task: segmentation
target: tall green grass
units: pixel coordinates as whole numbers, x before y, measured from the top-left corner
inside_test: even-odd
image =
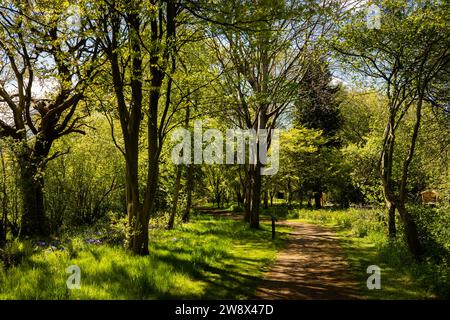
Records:
[[[145,257],[134,256],[119,246],[87,244],[80,238],[72,238],[71,244],[62,251],[55,249],[35,250],[25,256],[19,264],[8,267],[0,267],[0,299],[194,299],[240,299],[252,297],[264,271],[268,268],[275,259],[277,250],[284,243],[281,238],[271,241],[270,229],[263,225],[261,230],[250,230],[244,223],[230,219],[218,219],[203,215],[194,219],[192,223],[180,226],[173,231],[152,230],[150,236],[150,255]],[[70,265],[78,265],[81,270],[81,289],[67,290],[66,281],[70,275],[65,272]]]

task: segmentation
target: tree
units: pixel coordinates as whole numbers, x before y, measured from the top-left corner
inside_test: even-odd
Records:
[[[321,201],[324,188],[324,180],[328,179],[326,168],[330,166],[323,161],[333,150],[329,149],[340,145],[337,134],[341,127],[342,122],[339,107],[340,102],[338,96],[340,88],[336,85],[332,85],[332,76],[329,70],[327,63],[323,57],[317,58],[311,56],[307,71],[299,89],[300,93],[300,97],[296,104],[294,111],[294,123],[297,125],[302,125],[308,128],[313,129],[321,130],[327,141],[317,151],[317,156],[310,165],[321,164],[321,166],[316,166],[317,171],[314,173],[315,181],[310,181],[309,186],[313,192],[316,210],[322,207]]]
[[[296,103],[293,113],[294,117],[294,123],[302,125],[310,129],[322,130],[323,134],[329,140],[327,145],[338,146],[339,144],[337,133],[341,129],[342,121],[339,108],[340,103],[339,96],[340,86],[332,84],[332,76],[328,64],[323,57],[319,58],[311,57],[307,71],[299,89],[300,93],[300,97]]]
[[[175,40],[176,32],[176,18],[180,13],[180,6],[174,1],[160,1],[156,0],[146,4],[136,1],[121,1],[100,3],[100,12],[106,12],[98,19],[97,24],[102,29],[102,47],[106,50],[111,73],[124,145],[123,149],[118,145],[125,159],[126,165],[126,191],[128,220],[132,230],[129,236],[128,248],[136,254],[144,255],[148,254],[148,229],[150,216],[154,213],[158,190],[159,170],[159,162],[164,140],[170,128],[171,119],[177,108],[171,109],[171,97],[173,81],[172,76],[176,69],[176,60],[177,44]],[[142,197],[139,191],[139,145],[141,126],[145,114],[146,115],[147,153],[147,170],[145,180],[145,191]],[[144,109],[144,101],[148,101],[148,108]],[[144,72],[147,65],[149,72]],[[162,95],[165,99],[163,105]],[[163,89],[165,83],[165,95]]]
[[[280,139],[280,144],[283,148],[280,148],[280,171],[275,175],[266,178],[271,182],[266,184],[271,185],[274,191],[285,191],[287,195],[286,199],[289,206],[292,202],[294,194],[304,192],[304,190],[308,190],[312,180],[316,178],[316,172],[312,166],[319,160],[315,155],[319,147],[325,140],[322,136],[321,131],[300,127],[295,127],[283,132]]]
[[[420,128],[424,104],[431,86],[442,73],[448,72],[450,55],[449,45],[450,35],[447,19],[449,11],[449,4],[438,1],[418,1],[414,3],[399,1],[376,1],[384,15],[381,29],[366,29],[362,13],[353,15],[349,24],[344,27],[335,46],[338,52],[342,54],[345,62],[358,72],[373,79],[376,86],[384,91],[387,102],[387,118],[378,165],[384,193],[385,201],[389,211],[389,234],[395,237],[395,210],[397,209],[404,224],[406,239],[411,253],[418,258],[422,255],[423,249],[419,239],[416,225],[412,216],[405,207],[410,166],[414,158],[417,140]],[[396,177],[393,173],[394,156],[398,153],[396,145],[396,135],[398,128],[404,123],[405,115],[414,108],[415,118],[406,153],[403,159],[400,174]]]
[[[22,196],[21,236],[44,236],[48,235],[44,205],[44,182],[42,174],[48,162],[57,157],[61,153],[49,154],[54,141],[70,133],[83,133],[83,116],[78,111],[78,107],[84,96],[85,92],[96,72],[96,64],[100,51],[96,41],[85,19],[81,19],[79,26],[73,26],[63,23],[71,16],[67,10],[69,3],[63,5],[58,1],[35,1],[34,7],[25,1],[0,1],[0,106],[4,112],[0,120],[0,138],[10,137],[15,141],[14,151],[20,166],[20,181]],[[48,92],[40,95],[40,91]],[[78,8],[82,8],[82,1]]]
[[[288,3],[281,1],[260,1],[253,3],[243,3],[239,1],[227,1],[214,10],[206,19],[215,23],[212,29],[210,45],[214,50],[221,70],[225,70],[223,80],[228,95],[233,96],[232,111],[227,114],[238,128],[254,130],[258,137],[266,130],[270,132],[275,128],[280,117],[292,103],[298,88],[306,72],[305,60],[313,46],[312,40],[329,30],[326,14],[336,5],[332,3],[321,3],[314,1],[295,1]],[[264,166],[258,156],[256,164],[246,164],[247,184],[245,192],[246,219],[252,228],[259,228],[259,209],[261,198],[262,170]],[[265,145],[270,146],[270,140],[263,141],[257,138],[257,152]]]

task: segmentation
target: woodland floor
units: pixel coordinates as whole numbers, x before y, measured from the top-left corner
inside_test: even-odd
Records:
[[[292,231],[284,249],[279,252],[275,263],[270,271],[266,273],[263,281],[257,292],[257,298],[264,299],[324,299],[328,300],[343,299],[356,299],[360,298],[357,285],[351,274],[343,251],[335,234],[326,227],[298,222],[288,222],[284,221],[279,223],[290,227]]]

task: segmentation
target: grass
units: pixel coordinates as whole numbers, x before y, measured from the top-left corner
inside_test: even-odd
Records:
[[[311,210],[297,209],[289,212],[288,216],[305,222],[314,223],[327,226],[335,230],[344,249],[351,271],[359,284],[365,299],[449,299],[450,272],[445,262],[438,263],[427,258],[422,262],[416,262],[409,254],[403,240],[389,241],[385,232],[386,228],[384,218],[384,212],[379,210],[356,209],[342,210]],[[381,269],[381,290],[369,290],[365,284],[369,275],[366,271],[369,265],[378,265]]]
[[[205,215],[199,215],[190,223],[180,226],[173,231],[152,230],[150,236],[150,255],[145,257],[133,256],[120,246],[87,244],[80,238],[72,239],[71,245],[64,250],[35,250],[23,258],[22,262],[7,269],[0,266],[0,299],[240,299],[251,298],[260,282],[263,271],[267,270],[275,259],[277,250],[283,245],[286,230],[279,229],[280,236],[272,242],[269,226],[263,224],[261,230],[251,230],[241,221],[217,218]],[[67,290],[66,281],[70,275],[65,272],[70,265],[78,265],[81,270],[81,290]]]

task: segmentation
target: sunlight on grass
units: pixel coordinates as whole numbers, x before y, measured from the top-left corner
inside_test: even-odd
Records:
[[[249,230],[247,224],[229,219],[217,219],[206,216],[201,216],[191,223],[183,225],[172,231],[152,231],[150,235],[150,255],[146,257],[133,256],[120,247],[105,245],[95,245],[87,244],[78,239],[72,239],[73,246],[72,250],[56,251],[39,251],[26,258],[19,265],[0,272],[0,299],[159,299],[170,298],[193,299],[210,299],[231,298],[242,299],[252,297],[263,272],[275,260],[277,249],[284,243],[279,236],[274,242],[270,238],[270,228],[263,224],[261,231]],[[81,290],[67,290],[66,281],[70,275],[66,273],[66,268],[71,265],[78,265],[81,270]]]

